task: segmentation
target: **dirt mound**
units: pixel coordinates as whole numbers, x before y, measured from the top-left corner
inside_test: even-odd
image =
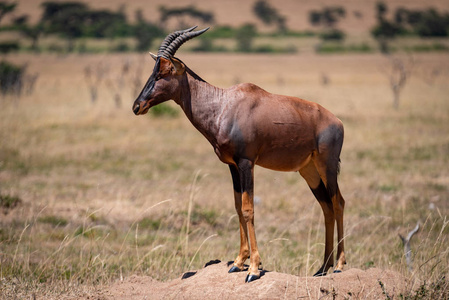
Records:
[[[161,282],[146,276],[133,276],[124,280],[98,290],[95,295],[84,296],[85,299],[226,299],[246,298],[253,299],[357,299],[361,298],[368,299],[383,299],[397,295],[406,290],[407,279],[396,272],[374,268],[365,271],[353,268],[340,273],[322,277],[301,277],[275,272],[263,271],[260,279],[250,283],[245,283],[246,272],[228,274],[228,263],[220,262],[205,267],[197,271],[187,272],[180,278],[165,282]]]

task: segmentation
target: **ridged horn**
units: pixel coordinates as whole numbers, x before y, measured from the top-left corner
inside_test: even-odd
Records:
[[[161,44],[161,45],[158,51],[157,56],[163,56],[163,54],[166,48],[178,37],[183,34],[191,31],[195,29],[198,26],[193,26],[193,27],[183,30],[176,31],[168,35]]]
[[[183,33],[175,38],[165,49],[160,55],[166,58],[173,57],[176,52],[182,44],[191,39],[195,37],[200,35],[209,29],[211,27],[207,27],[207,28],[198,31],[188,32]],[[159,53],[158,51],[158,55],[159,57]]]

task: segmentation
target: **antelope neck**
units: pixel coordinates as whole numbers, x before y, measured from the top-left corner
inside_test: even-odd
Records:
[[[225,90],[214,86],[206,82],[190,70],[188,70],[185,77],[183,78],[182,87],[179,100],[175,100],[181,107],[192,124],[213,144],[214,144],[219,128],[219,117],[226,105],[227,100],[225,96]]]

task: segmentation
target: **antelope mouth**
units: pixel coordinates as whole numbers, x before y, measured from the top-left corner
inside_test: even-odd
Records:
[[[136,104],[133,109],[134,114],[137,115],[139,114],[140,109],[140,105],[138,104]]]
[[[134,114],[137,115],[142,115],[147,113],[150,107],[149,104],[141,105],[138,103],[134,105],[133,110]]]

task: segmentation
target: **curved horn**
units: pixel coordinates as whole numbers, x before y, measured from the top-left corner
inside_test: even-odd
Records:
[[[161,45],[158,51],[157,56],[162,56],[165,51],[166,48],[178,37],[183,34],[191,31],[195,29],[198,26],[193,26],[193,27],[183,30],[176,31],[168,35],[161,44]]]
[[[207,27],[207,28],[198,31],[188,32],[182,34],[175,38],[166,48],[160,55],[166,58],[173,57],[176,52],[182,44],[191,39],[195,37],[200,35],[209,29],[211,27]],[[158,55],[159,57],[159,52]]]

